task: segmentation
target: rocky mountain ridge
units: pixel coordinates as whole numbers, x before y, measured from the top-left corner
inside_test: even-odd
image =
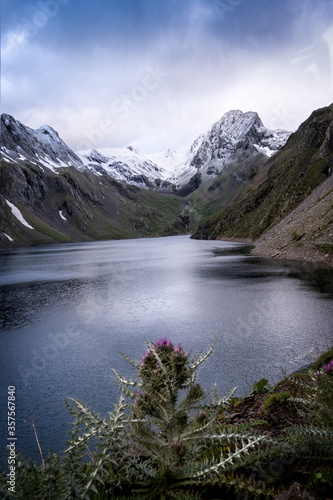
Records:
[[[203,139],[198,149],[191,162],[191,166],[193,166],[200,170],[206,169],[206,174],[218,173],[229,162],[239,155],[241,150],[245,150],[250,149],[250,152],[257,151],[269,157],[278,151],[286,142],[291,133],[286,131],[280,130],[272,131],[265,128],[261,120],[256,112],[248,112],[244,113],[240,110],[228,111],[218,122],[217,121]]]
[[[255,251],[264,255],[282,258],[297,258],[307,260],[318,260],[332,265],[333,241],[333,213],[331,180],[333,159],[333,103],[330,106],[316,110],[310,116],[288,140],[278,153],[261,165],[249,183],[235,200],[218,213],[208,218],[201,224],[193,237],[207,239],[237,239],[253,241],[256,246]]]
[[[131,146],[124,148],[102,148],[97,150],[81,151],[77,153],[84,166],[97,175],[109,175],[117,181],[143,188],[172,193],[174,190],[174,185],[168,181],[169,174],[163,167],[159,166],[150,159],[148,155],[141,153]]]
[[[189,148],[179,151],[169,149],[165,152],[150,154],[143,154],[130,147],[123,149],[119,148],[115,149],[104,148],[97,150],[77,152],[84,164],[93,171],[101,172],[100,158],[95,155],[102,155],[105,171],[118,180],[144,187],[152,188],[157,185],[158,190],[173,190],[174,193],[186,196],[206,180],[210,181],[221,173],[225,166],[231,162],[242,161],[244,156],[248,157],[253,154],[269,157],[275,153],[284,145],[291,133],[283,130],[272,131],[265,128],[257,113],[236,110],[225,113],[219,121],[215,123],[208,132],[197,137]],[[135,153],[129,159],[129,150]],[[156,183],[156,175],[159,180]]]
[[[46,125],[37,130],[26,127],[11,116],[2,114],[1,119],[0,218],[0,247],[46,243],[144,237],[183,234],[191,231],[195,228],[188,213],[187,202],[166,194],[162,195],[153,191],[141,190],[135,186],[116,181],[109,175],[97,175],[89,170],[82,161],[60,138],[56,131]],[[99,161],[104,159],[98,156]]]
[[[270,131],[264,127],[257,113],[251,112],[244,113],[238,110],[226,113],[206,134],[200,135],[189,148],[181,151],[168,150],[162,153],[144,154],[130,146],[126,148],[106,148],[75,152],[66,145],[52,127],[45,125],[36,130],[31,129],[7,114],[1,115],[1,155],[4,161],[29,161],[34,164],[47,167],[55,172],[62,167],[73,166],[79,170],[87,168],[97,175],[107,174],[117,181],[149,189],[175,193],[189,183],[193,186],[193,178],[200,175],[200,182],[220,173],[228,163],[240,157],[244,150],[248,150],[248,154],[255,152],[268,156],[275,153],[286,141],[291,132],[283,131]]]
[[[72,149],[67,146],[52,127],[45,125],[36,130],[26,126],[8,114],[2,114],[0,123],[1,139],[1,147],[0,151],[1,157],[1,161],[16,163],[22,161],[27,161],[33,164],[46,167],[53,171],[61,167],[73,166],[78,169],[82,169],[84,166],[81,160]]]

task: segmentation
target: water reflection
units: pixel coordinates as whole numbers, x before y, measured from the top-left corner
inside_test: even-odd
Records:
[[[304,263],[300,262],[294,262],[293,264],[287,263],[285,264],[289,270],[289,276],[295,278],[302,280],[306,285],[310,286],[319,291],[325,293],[333,294],[333,268],[327,268],[322,266],[318,264]]]
[[[225,256],[232,255],[232,256],[239,255],[239,256],[244,255],[250,255],[254,247],[255,246],[250,244],[236,243],[232,243],[227,246],[220,248],[221,247],[212,248],[211,251],[212,255],[217,257],[221,256]]]

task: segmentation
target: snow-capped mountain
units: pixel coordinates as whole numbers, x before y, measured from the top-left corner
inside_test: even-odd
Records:
[[[73,150],[66,145],[52,127],[45,125],[36,130],[26,126],[8,114],[1,114],[1,154],[3,161],[10,161],[15,163],[27,161],[33,164],[46,167],[54,171],[62,167],[67,167],[71,165],[79,169],[84,168],[83,163]]]
[[[76,152],[86,167],[100,175],[107,173],[117,180],[120,181],[146,188],[156,187],[160,190],[170,190],[172,186],[175,188],[179,186],[180,178],[183,184],[194,175],[196,169],[190,166],[193,158],[206,136],[202,133],[193,143],[190,148],[183,149],[178,151],[169,149],[163,152],[143,154],[131,146],[124,148],[103,148]]]
[[[165,182],[170,175],[166,169],[151,160],[148,155],[141,153],[131,146],[124,148],[103,148],[96,150],[81,151],[77,153],[83,164],[97,175],[103,175],[107,174],[116,180],[122,182],[140,187],[146,188],[161,187],[161,183],[166,188]]]
[[[227,112],[206,134],[200,135],[189,148],[178,151],[170,150],[161,153],[145,154],[136,150],[131,146],[124,148],[101,148],[76,153],[65,144],[54,129],[47,125],[35,130],[28,127],[6,114],[1,115],[1,153],[3,161],[20,163],[27,161],[33,164],[48,168],[57,173],[59,168],[73,166],[80,170],[88,169],[97,175],[108,175],[118,181],[146,188],[170,192],[181,188],[199,177],[201,182],[208,178],[211,179],[220,174],[224,167],[232,162],[240,162],[252,155],[270,156],[283,146],[291,133],[280,130],[272,131],[265,128],[257,113],[236,110]]]
[[[201,134],[193,143],[190,148],[184,149],[178,151],[169,149],[163,152],[147,154],[140,153],[132,147],[111,149],[107,148],[82,152],[78,152],[78,156],[88,168],[98,173],[107,173],[119,181],[123,181],[143,187],[150,187],[156,183],[157,178],[170,183],[179,188],[190,182],[191,179],[199,173],[202,180],[218,175],[228,163],[242,160],[250,155],[259,154],[269,157],[275,153],[285,144],[291,133],[283,130],[270,130],[265,128],[261,120],[256,112],[243,112],[239,110],[228,111],[206,134]]]
[[[273,131],[265,128],[261,120],[256,112],[248,112],[244,113],[239,110],[228,111],[218,122],[216,122],[208,133],[200,138],[199,147],[195,148],[190,164],[183,169],[180,175],[180,182],[182,183],[199,171],[203,177],[210,175],[216,175],[229,163],[236,160],[245,154],[252,154],[255,150],[269,157],[275,153],[285,144],[291,133],[283,130],[277,130]]]
[[[163,152],[148,154],[148,158],[168,172],[167,180],[177,186],[183,181],[183,183],[190,179],[195,173],[190,166],[193,159],[206,136],[202,133],[193,143],[190,148],[183,149],[178,151],[169,149]]]

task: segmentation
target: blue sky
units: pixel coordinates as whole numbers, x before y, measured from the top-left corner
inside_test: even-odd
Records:
[[[2,110],[33,128],[50,124],[74,150],[104,147],[122,147],[130,144],[146,152],[154,152],[170,148],[175,149],[189,146],[198,135],[205,132],[228,110],[257,111],[267,127],[294,130],[315,109],[333,102],[333,1],[327,0],[2,0],[1,7],[2,66],[1,70]]]

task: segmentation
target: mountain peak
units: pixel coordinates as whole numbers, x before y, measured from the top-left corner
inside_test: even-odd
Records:
[[[4,113],[1,116],[1,144],[2,154],[8,159],[14,162],[29,161],[36,164],[36,162],[52,170],[69,165],[73,165],[78,168],[82,168],[83,164],[76,154],[65,144],[54,129],[48,125],[44,125],[36,130],[24,125],[10,115]]]
[[[231,110],[224,114],[221,119],[214,124],[202,142],[192,160],[191,165],[195,167],[203,173],[209,170],[209,176],[213,173],[218,174],[225,166],[228,163],[243,155],[247,157],[256,153],[263,154],[269,157],[284,145],[291,132],[279,131],[272,131],[265,128],[258,114],[252,111],[244,112],[240,110]]]
[[[45,136],[50,136],[53,138],[61,139],[60,138],[58,132],[50,126],[48,125],[44,125],[37,129],[36,132],[44,135]]]
[[[228,136],[231,139],[237,141],[241,140],[248,132],[252,127],[261,128],[263,127],[263,124],[257,113],[252,111],[245,112],[245,113],[240,110],[231,110],[223,115],[221,119],[214,124],[210,132],[211,135],[216,135],[216,134]]]
[[[16,121],[13,116],[10,115],[5,113],[2,113],[1,116],[1,120],[7,128],[8,127],[9,127],[11,123],[16,122]]]

